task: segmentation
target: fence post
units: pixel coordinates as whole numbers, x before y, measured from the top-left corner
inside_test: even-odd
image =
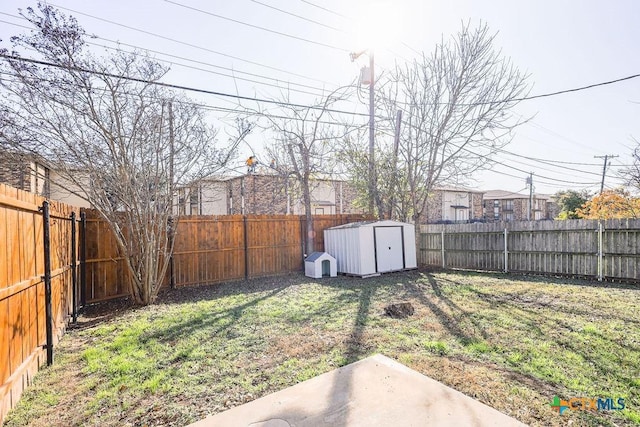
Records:
[[[504,230],[504,272],[508,274],[508,231],[506,227]]]
[[[168,242],[170,252],[169,263],[169,281],[170,289],[175,289],[174,259],[174,245],[175,239],[176,225],[173,217],[169,217],[168,220],[169,241]]]
[[[245,271],[245,279],[249,279],[249,264],[248,241],[248,237],[247,230],[248,232],[247,219],[247,215],[243,215],[243,225],[244,245],[244,249]]]
[[[598,263],[597,267],[598,281],[602,281],[604,276],[603,269],[604,271],[603,264],[603,226],[601,220],[598,223]]]
[[[78,304],[77,279],[77,259],[76,246],[77,242],[76,229],[76,212],[72,210],[71,217],[71,267],[72,275],[71,279],[72,283],[72,321],[74,324],[77,323],[77,308]]]
[[[442,268],[445,269],[446,268],[445,255],[445,243],[444,245],[445,239],[445,233],[443,230],[441,233],[441,252],[442,264]]]
[[[53,364],[53,326],[51,278],[51,263],[50,240],[50,221],[49,202],[44,200],[42,207],[40,209],[43,213],[43,229],[44,251],[44,273],[43,278],[45,289],[46,344],[47,362],[48,367]]]
[[[83,309],[86,305],[86,294],[87,280],[86,269],[87,249],[86,240],[87,242],[86,223],[86,213],[83,209],[80,214],[81,245],[80,246],[80,304]]]

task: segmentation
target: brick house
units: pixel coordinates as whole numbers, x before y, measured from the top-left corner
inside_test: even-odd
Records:
[[[31,192],[50,199],[63,202],[78,207],[91,207],[86,198],[84,189],[68,179],[63,177],[45,161],[37,155],[25,153],[8,153],[0,150],[0,183],[4,183],[21,190]],[[78,172],[78,177],[82,177],[84,172]],[[88,181],[86,178],[79,181]]]
[[[235,177],[203,179],[190,186],[179,189],[176,202],[178,214],[191,215],[259,214],[304,214],[304,207],[297,184],[294,179],[271,174],[248,174]],[[362,213],[361,209],[355,208],[353,203],[357,192],[349,183],[339,180],[318,179],[313,181],[311,186],[312,208],[314,214]]]
[[[468,189],[460,187],[439,187],[434,190],[428,199],[425,213],[421,221],[423,223],[460,222],[465,222],[483,219],[483,192]]]
[[[488,221],[520,221],[529,219],[529,195],[500,190],[491,190],[484,193],[484,218]],[[552,212],[548,212],[551,196],[539,194],[534,194],[532,199],[531,220],[538,220],[553,219]]]
[[[0,182],[22,190],[37,194],[46,197],[50,197],[51,193],[50,182],[50,170],[44,161],[33,155],[16,153],[10,153],[0,150]]]

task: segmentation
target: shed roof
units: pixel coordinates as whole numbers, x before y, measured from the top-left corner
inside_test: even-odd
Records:
[[[370,227],[377,226],[413,226],[413,224],[406,223],[397,221],[387,220],[371,220],[367,221],[364,221],[349,223],[329,228],[329,230],[339,229],[356,228],[365,227],[372,226]]]

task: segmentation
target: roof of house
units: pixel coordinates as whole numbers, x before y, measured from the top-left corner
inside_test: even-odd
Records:
[[[517,199],[526,199],[530,198],[528,194],[524,194],[502,190],[490,190],[484,192],[484,200],[494,200]],[[550,196],[541,194],[534,194],[534,199],[541,199],[545,200],[550,199]]]
[[[447,186],[440,186],[434,188],[434,191],[459,192],[472,193],[482,194],[485,193],[484,191],[471,189],[465,187]]]

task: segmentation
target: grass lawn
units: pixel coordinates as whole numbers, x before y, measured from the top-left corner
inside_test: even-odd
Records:
[[[182,289],[164,294],[157,305],[133,309],[112,303],[106,316],[94,308],[87,311],[77,328],[70,329],[55,349],[55,366],[42,370],[6,422],[7,426],[134,425],[183,425],[252,400],[375,353],[382,353],[530,425],[629,425],[640,423],[640,287],[567,280],[471,273],[413,272],[364,279],[345,277],[315,281],[299,274],[211,286]],[[571,397],[623,397],[627,406],[623,411],[567,411],[561,416],[549,406],[555,394],[566,400]],[[403,321],[384,316],[385,304],[401,300],[411,301],[416,313]]]

